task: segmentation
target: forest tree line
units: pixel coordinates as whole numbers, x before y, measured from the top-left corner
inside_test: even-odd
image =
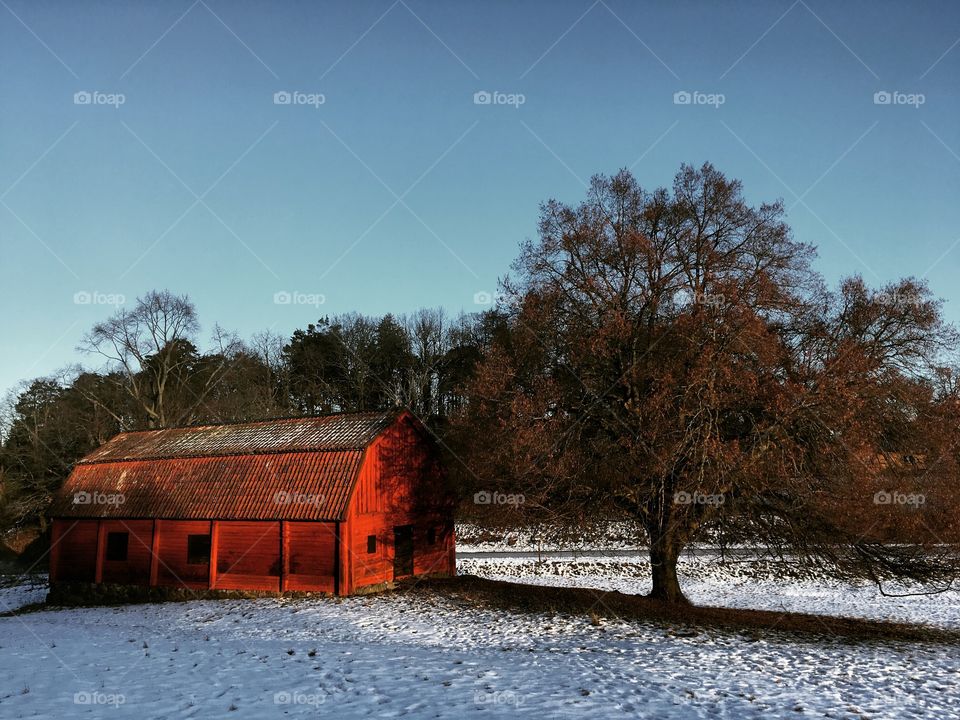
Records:
[[[436,430],[465,402],[463,391],[476,363],[491,342],[499,321],[495,311],[451,318],[441,309],[421,309],[408,316],[367,316],[354,313],[322,318],[286,337],[264,330],[245,340],[214,325],[202,350],[200,320],[191,299],[165,291],[153,291],[90,328],[79,348],[101,371],[79,366],[67,368],[54,376],[37,378],[9,393],[2,404],[2,443],[0,447],[0,520],[4,529],[45,524],[44,511],[76,460],[121,431],[337,412],[384,410],[405,406]]]

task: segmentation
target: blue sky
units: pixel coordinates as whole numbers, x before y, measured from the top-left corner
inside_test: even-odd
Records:
[[[325,314],[407,312],[424,305],[473,312],[475,293],[494,289],[524,238],[534,235],[539,202],[551,197],[575,203],[591,174],[629,167],[649,189],[669,183],[680,164],[710,162],[742,181],[752,202],[784,198],[796,238],[819,246],[818,268],[832,281],[857,272],[874,285],[905,275],[926,276],[954,321],[960,320],[960,246],[960,6],[952,2],[591,2],[229,2],[214,0],[156,2],[1,0],[0,22],[0,321],[5,352],[0,355],[0,390],[82,359],[74,349],[86,328],[113,311],[110,295],[132,298],[156,287],[191,295],[207,333],[216,321],[247,336],[266,327],[285,334]],[[475,92],[499,92],[502,103],[476,104]],[[300,292],[289,305],[274,302],[282,292]],[[287,105],[274,100],[282,92],[297,93]],[[692,93],[688,105],[674,102],[681,92]]]

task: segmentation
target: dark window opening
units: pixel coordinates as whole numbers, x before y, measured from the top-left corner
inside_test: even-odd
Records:
[[[369,535],[367,538],[367,553],[375,553],[377,549],[376,535]]]
[[[210,536],[206,534],[196,534],[187,536],[187,564],[204,564],[209,563],[210,558],[211,542]]]
[[[407,576],[413,575],[414,565],[413,557],[414,553],[414,529],[412,525],[394,527],[394,579]]]
[[[433,546],[436,542],[436,527],[431,527],[427,531],[426,539],[428,544]]]
[[[127,561],[128,547],[129,534],[126,532],[110,532],[107,534],[106,551],[106,560],[111,561]]]

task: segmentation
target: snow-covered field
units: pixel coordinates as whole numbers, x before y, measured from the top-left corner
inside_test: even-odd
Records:
[[[37,717],[180,718],[358,717],[465,718],[635,718],[960,718],[960,647],[917,643],[863,643],[709,631],[681,638],[652,623],[615,620],[592,624],[590,617],[514,613],[477,606],[457,594],[413,593],[342,599],[278,599],[219,601],[44,611],[0,619],[0,718]],[[784,580],[746,563],[722,569],[710,555],[684,560],[685,587],[693,600],[704,603],[917,620],[960,627],[959,593],[900,599],[878,598],[875,589],[804,580]],[[529,558],[460,556],[459,570],[489,577],[644,592],[643,561],[629,557]],[[0,608],[36,601],[37,588],[0,589]]]
[[[908,594],[913,588],[884,586],[885,597],[872,583],[849,584],[821,577],[783,577],[783,568],[767,563],[729,561],[722,564],[714,554],[702,553],[681,559],[680,570],[684,592],[696,604],[729,607],[774,610],[913,622],[960,628],[960,591],[931,594]],[[611,557],[587,552],[563,557],[473,557],[465,553],[458,557],[458,572],[494,579],[533,584],[583,587],[634,594],[647,594],[651,587],[649,562],[639,554],[632,557]]]
[[[33,574],[24,576],[8,576],[0,575],[0,613],[6,612],[32,604],[44,601],[48,590],[46,574]]]

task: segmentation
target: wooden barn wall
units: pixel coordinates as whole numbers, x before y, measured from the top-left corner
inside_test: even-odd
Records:
[[[157,520],[156,573],[156,584],[160,586],[198,589],[207,587],[209,578],[209,562],[199,563],[188,563],[188,535],[210,535],[211,521],[177,520]]]
[[[444,508],[430,482],[436,479],[437,466],[432,463],[429,447],[418,431],[407,423],[401,421],[390,428],[368,448],[354,494],[351,500],[343,533],[346,554],[343,565],[346,582],[341,592],[349,593],[361,587],[394,581],[394,527],[413,525],[414,574],[452,574],[455,570],[454,543],[452,509]],[[377,537],[376,552],[368,553],[368,538],[371,534]],[[430,546],[427,541],[430,526],[434,528],[436,542]]]
[[[304,591],[335,592],[336,555],[337,554],[336,523],[285,521],[283,525],[283,537],[284,541],[283,554],[284,565],[283,580],[283,590]]]
[[[51,582],[97,582],[202,589],[210,587],[227,590],[310,591],[334,593],[337,588],[337,524],[330,522],[296,521],[118,520],[88,520],[54,519],[52,529]],[[211,536],[211,556],[216,559],[216,567],[211,570],[210,563],[188,563],[188,538],[191,534]],[[128,555],[126,561],[106,561],[106,539],[109,532],[128,532]]]
[[[99,562],[102,566],[99,581],[105,583],[130,584],[148,584],[150,579],[151,565],[151,549],[153,538],[153,520],[100,520]],[[110,560],[106,558],[107,540],[110,533],[128,533],[126,560]]]
[[[212,588],[226,590],[253,590],[280,591],[281,559],[280,521],[215,521],[213,548],[217,561]]]
[[[50,575],[52,582],[94,582],[95,577],[98,534],[98,520],[55,519],[53,523],[51,542]]]

